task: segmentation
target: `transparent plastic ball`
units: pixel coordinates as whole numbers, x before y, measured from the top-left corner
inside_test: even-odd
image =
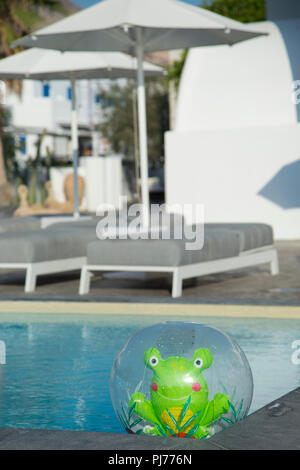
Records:
[[[167,436],[204,439],[211,436],[245,417],[250,407],[253,393],[253,382],[251,370],[245,354],[235,341],[224,332],[214,327],[192,322],[164,322],[144,328],[129,339],[117,355],[112,368],[110,382],[110,395],[115,412],[121,424],[127,432],[135,434],[144,434],[152,436]]]

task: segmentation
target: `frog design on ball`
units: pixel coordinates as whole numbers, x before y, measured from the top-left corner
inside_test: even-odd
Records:
[[[213,357],[211,351],[206,348],[199,348],[195,352],[192,360],[181,357],[170,357],[163,359],[156,348],[149,348],[144,354],[145,365],[153,371],[150,388],[151,400],[146,400],[144,394],[140,392],[133,393],[128,406],[138,417],[151,424],[144,427],[143,432],[149,435],[182,437],[203,439],[209,437],[214,433],[212,425],[230,410],[230,397],[223,393],[217,393],[211,401],[208,400],[209,391],[207,382],[202,372],[213,364]]]

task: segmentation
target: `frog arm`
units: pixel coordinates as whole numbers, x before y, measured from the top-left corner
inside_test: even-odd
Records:
[[[138,392],[133,394],[132,393],[131,398],[129,404],[129,408],[135,407],[134,411],[140,418],[153,424],[157,424],[160,425],[160,422],[157,417],[154,411],[152,404],[149,400],[145,400],[145,397],[143,393]]]
[[[227,394],[217,393],[214,397],[212,401],[208,403],[204,410],[202,414],[201,413],[200,425],[203,426],[211,424],[220,418],[224,414],[228,412],[229,408],[229,403],[230,399]]]

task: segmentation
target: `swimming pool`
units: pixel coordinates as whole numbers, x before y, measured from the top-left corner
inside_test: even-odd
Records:
[[[127,315],[92,315],[0,314],[0,340],[6,343],[6,364],[0,366],[0,427],[38,428],[111,432],[124,432],[115,416],[110,400],[109,389],[109,377],[114,358],[127,339],[141,328],[162,321],[183,321],[182,317],[171,317]],[[221,329],[233,337],[243,349],[251,366],[254,382],[254,395],[250,413],[300,385],[300,366],[293,363],[291,358],[293,351],[292,342],[300,339],[300,320],[292,320],[248,318],[189,317],[185,315],[184,320],[207,324]]]

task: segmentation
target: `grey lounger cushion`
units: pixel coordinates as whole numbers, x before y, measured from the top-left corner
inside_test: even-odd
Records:
[[[75,221],[61,222],[57,222],[48,226],[46,230],[56,231],[67,230],[73,230],[77,229],[84,230],[93,229],[96,238],[96,231],[98,223],[104,218],[95,216],[90,219],[84,220],[85,219]],[[169,225],[172,233],[174,229],[174,225],[182,222],[182,216],[178,214],[170,214]],[[128,225],[136,217],[127,217]],[[161,218],[159,220],[160,224],[163,220],[165,225],[168,219],[165,220]],[[118,222],[119,223],[118,219],[118,215],[117,213],[116,220],[118,226]],[[123,221],[119,224],[123,227]]]
[[[18,216],[12,216],[14,217],[0,218],[0,233],[19,231],[26,231],[37,230],[41,228],[40,219],[35,217],[25,216],[24,217]]]
[[[44,231],[68,231],[70,230],[75,232],[75,231],[79,229],[80,230],[92,229],[94,233],[94,234],[96,238],[96,227],[99,220],[94,218],[92,219],[83,220],[79,221],[61,222],[57,222],[46,227]]]
[[[266,224],[260,223],[219,223],[215,224],[210,223],[206,224],[207,229],[212,230],[223,230],[237,231],[240,236],[240,252],[256,249],[261,247],[273,245],[274,240],[273,237],[273,231],[272,227]]]
[[[125,240],[98,240],[89,243],[87,250],[87,264],[94,265],[115,265],[158,266],[177,266],[231,257],[238,256],[240,243],[238,232],[221,231],[217,231],[206,231],[204,241],[204,247],[200,250],[186,250],[185,247],[187,240],[141,240],[143,239],[133,240],[129,239]]]
[[[86,256],[86,248],[88,243],[95,239],[94,231],[81,232],[77,231],[54,232],[45,230],[39,231],[29,231],[25,233],[17,232],[13,232],[0,235],[0,263],[30,263],[48,261]]]

